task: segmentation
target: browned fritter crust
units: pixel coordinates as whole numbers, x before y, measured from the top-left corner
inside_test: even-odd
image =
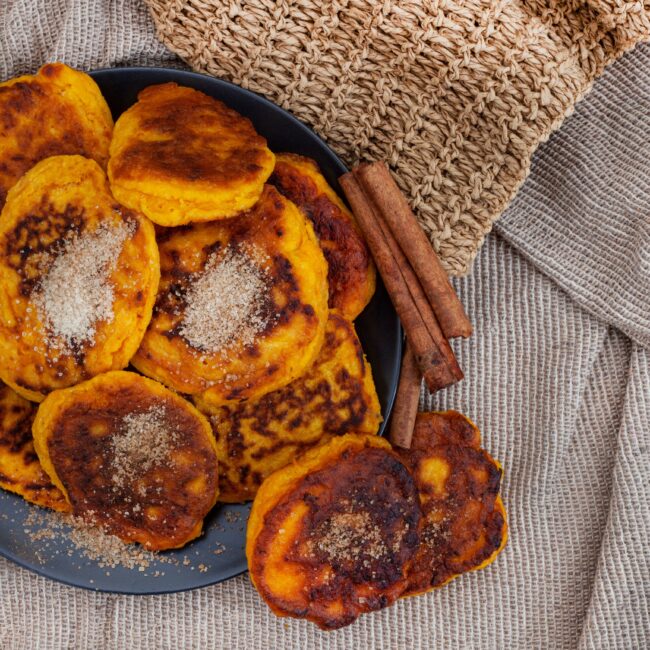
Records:
[[[181,546],[200,533],[203,519],[216,501],[218,480],[214,442],[208,423],[190,403],[153,381],[130,372],[117,371],[101,375],[76,387],[53,392],[41,405],[34,427],[35,446],[44,466],[65,489],[74,515],[98,525],[127,542],[139,542],[149,549],[160,550]],[[116,482],[114,440],[126,416],[151,413],[155,409],[164,411],[164,425],[175,432],[168,458],[144,469],[134,468],[132,473]]]
[[[54,155],[77,154],[95,159],[102,167],[106,166],[113,123],[110,112],[95,82],[87,75],[59,63],[51,63],[42,67],[37,75],[20,77],[0,84],[0,210],[4,204],[7,192],[24,173],[39,161]]]
[[[260,195],[264,183],[273,169],[274,156],[249,120],[221,102],[199,91],[172,82],[148,87],[139,93],[137,103],[124,112],[117,121],[111,146],[108,172],[115,197],[131,208],[139,210],[160,225],[171,226],[232,216],[251,207]]]
[[[257,400],[249,400],[220,407],[212,407],[195,398],[196,406],[210,419],[217,444],[219,463],[220,501],[235,502],[251,500],[266,477],[295,459],[297,455],[335,436],[350,432],[376,434],[381,422],[381,411],[370,368],[352,324],[335,312],[330,312],[325,334],[325,341],[315,362],[306,373],[284,388],[271,392]]]
[[[271,476],[258,493],[249,522],[247,552],[251,576],[261,595],[276,614],[309,619],[324,629],[335,629],[351,623],[361,614],[388,606],[403,593],[406,572],[419,543],[418,530],[420,515],[415,484],[409,472],[385,440],[370,436],[347,434],[307,453],[300,462]]]
[[[161,280],[152,320],[132,364],[141,372],[158,380],[177,391],[193,395],[202,392],[202,399],[214,405],[257,397],[288,384],[312,364],[322,345],[327,317],[326,263],[318,246],[312,227],[296,207],[270,186],[265,187],[259,202],[249,211],[230,219],[159,230],[158,240],[161,259]],[[265,257],[259,264],[268,280],[268,292],[260,301],[259,310],[265,325],[250,344],[239,340],[216,351],[204,351],[193,346],[182,333],[192,288],[213,254],[224,256],[228,251],[244,251],[254,249]]]
[[[32,434],[32,425],[37,409],[35,404],[24,399],[9,387],[0,383],[0,487],[23,496],[27,500],[40,506],[64,512],[69,511],[70,507],[61,491],[53,485],[50,479],[42,468],[34,449]]]
[[[423,515],[421,533],[422,543],[409,570],[408,586],[404,595],[414,595],[442,585],[458,575],[489,564],[506,542],[506,526],[505,511],[499,494],[502,471],[499,465],[480,445],[480,432],[472,422],[457,411],[418,413],[410,450],[397,449],[404,463],[411,469],[418,488]]]
[[[325,180],[316,163],[312,159],[294,154],[283,153],[277,155],[275,168],[269,180],[281,193],[297,205],[311,221],[329,266],[328,275],[330,308],[338,309],[346,318],[353,320],[367,305],[375,290],[376,273],[370,252],[353,216]]]

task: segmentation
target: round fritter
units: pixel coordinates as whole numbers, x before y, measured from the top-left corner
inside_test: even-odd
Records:
[[[54,486],[48,476],[43,470],[34,449],[31,429],[37,408],[35,404],[22,398],[8,386],[0,384],[0,487],[23,496],[27,500],[40,506],[64,512],[69,511],[69,505],[60,490]]]
[[[200,534],[204,517],[215,504],[218,492],[217,460],[215,442],[208,422],[190,403],[156,382],[131,372],[113,370],[74,387],[53,392],[40,405],[33,427],[35,447],[44,468],[58,487],[66,494],[74,514],[129,542],[139,542],[152,551],[181,547]]]
[[[324,629],[339,628],[352,622],[362,613],[376,610],[389,605],[400,596],[406,585],[406,573],[419,544],[418,530],[420,515],[416,487],[410,473],[384,439],[374,436],[347,434],[309,451],[299,460],[274,473],[262,484],[253,504],[247,529],[247,556],[251,579],[263,598],[277,615],[309,619]]]
[[[375,290],[376,273],[370,252],[352,214],[323,177],[315,161],[295,154],[285,153],[277,155],[275,168],[269,180],[281,193],[295,203],[311,221],[328,263],[329,307],[338,309],[343,316],[351,320],[357,317],[369,302]]]
[[[408,574],[408,588],[404,595],[421,593],[442,585],[459,575],[468,571],[481,568],[492,562],[505,544],[507,530],[505,512],[499,492],[502,472],[500,466],[480,445],[480,432],[472,422],[455,410],[438,413],[418,413],[410,450],[397,450],[403,461],[411,469],[418,488],[423,515],[421,533],[422,543]]]
[[[327,324],[324,343],[316,360],[306,373],[285,387],[254,400],[213,408],[197,399],[196,404],[211,421],[217,444],[219,458],[220,502],[239,502],[253,499],[264,478],[291,462],[299,453],[328,440],[332,437],[350,432],[376,434],[382,419],[379,403],[370,369],[352,324],[332,311]]]
[[[322,345],[327,317],[327,266],[311,226],[297,208],[270,186],[266,186],[261,198],[252,210],[232,219],[166,230],[159,235],[161,262],[161,282],[151,324],[132,363],[140,371],[183,393],[191,394],[202,393],[202,400],[214,405],[257,397],[286,385],[305,371],[315,359]]]
[[[250,208],[258,199],[274,165],[274,154],[266,147],[266,140],[256,132],[251,122],[221,102],[198,91],[172,83],[148,87],[139,93],[137,103],[120,116],[116,123],[110,149],[109,176],[115,197],[127,206],[141,211],[157,224],[171,226],[228,217]]]
[[[55,155],[78,154],[95,159],[101,166],[106,167],[113,126],[111,113],[95,82],[87,75],[59,63],[51,63],[42,67],[37,75],[18,77],[0,84],[0,210],[4,204],[7,192],[25,172],[42,159]]]
[[[150,319],[159,278],[159,257],[152,224],[145,218],[118,205],[110,194],[105,174],[95,161],[79,156],[59,156],[46,159],[32,168],[10,191],[0,219],[0,377],[26,398],[39,402],[51,390],[72,385],[102,372],[125,367],[137,349]]]

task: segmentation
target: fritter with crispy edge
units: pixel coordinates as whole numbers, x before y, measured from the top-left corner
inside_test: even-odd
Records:
[[[60,490],[53,485],[48,476],[43,470],[34,449],[32,434],[32,424],[37,408],[35,404],[22,398],[8,386],[0,384],[0,487],[20,495],[28,501],[43,507],[63,512],[69,511],[70,507]]]
[[[137,102],[117,119],[111,144],[108,171],[114,195],[125,205],[142,212],[158,225],[171,226],[229,217],[252,207],[262,193],[263,185],[273,170],[274,155],[266,145],[266,140],[258,134],[249,120],[219,101],[198,91],[172,83],[148,87],[139,93]]]
[[[105,371],[124,368],[137,349],[150,319],[160,276],[158,251],[152,224],[144,217],[119,205],[111,196],[104,172],[95,161],[79,156],[57,156],[43,160],[31,169],[10,191],[0,219],[0,378],[29,400],[40,401],[52,390],[70,386]]]
[[[324,629],[335,629],[351,623],[361,614],[388,606],[404,592],[408,568],[419,544],[418,528],[421,516],[416,487],[412,477],[386,440],[375,436],[348,434],[311,450],[295,462],[269,476],[256,494],[249,520],[247,534],[247,556],[251,579],[263,598],[277,615],[309,619]]]
[[[382,420],[380,407],[370,369],[352,324],[334,312],[330,312],[325,334],[325,341],[316,360],[306,373],[285,387],[254,400],[213,408],[196,398],[196,404],[211,422],[217,443],[219,459],[220,501],[239,502],[253,499],[260,485],[268,475],[290,463],[298,454],[335,436],[350,432],[376,434]]]
[[[183,393],[190,394],[202,393],[202,401],[214,405],[256,398],[286,385],[299,376],[313,363],[322,345],[327,317],[327,265],[310,224],[295,206],[270,186],[266,186],[261,198],[253,209],[232,219],[182,227],[161,232],[158,239],[161,257],[161,283],[151,323],[132,363],[140,371]],[[258,280],[247,284],[240,273],[242,267]],[[232,334],[231,339],[220,339],[220,334]],[[253,321],[258,327],[253,331],[248,327]]]
[[[470,420],[456,411],[418,413],[410,450],[397,450],[404,463],[411,469],[418,488],[423,515],[421,533],[421,545],[408,572],[408,586],[404,595],[415,595],[443,585],[463,573],[485,567],[493,561],[505,545],[507,534],[505,509],[499,493],[502,471],[500,466],[480,445],[480,431]]]
[[[74,387],[53,392],[41,403],[33,425],[35,447],[44,468],[72,505],[72,513],[129,542],[139,542],[152,551],[181,547],[201,533],[204,517],[215,504],[218,493],[216,446],[209,423],[190,403],[156,382],[131,372],[115,371],[101,375]]]
[[[43,66],[36,75],[22,76],[0,83],[0,210],[4,204],[7,193],[23,174],[39,161],[54,155],[77,154],[95,159],[102,167],[106,167],[113,126],[111,113],[96,83],[86,74],[59,63],[51,63]]]
[[[376,271],[370,252],[352,214],[324,178],[314,160],[291,153],[277,154],[274,171],[269,180],[281,193],[295,203],[311,221],[328,263],[329,305],[350,320],[356,318],[367,305],[375,291]]]

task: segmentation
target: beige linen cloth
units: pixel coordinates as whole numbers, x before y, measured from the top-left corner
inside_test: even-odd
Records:
[[[476,327],[472,339],[454,343],[467,379],[457,386],[424,401],[426,407],[457,407],[482,428],[485,447],[505,465],[503,491],[510,522],[510,542],[494,564],[484,570],[460,578],[434,593],[402,601],[391,608],[365,617],[344,630],[325,634],[307,622],[275,618],[244,576],[198,591],[155,597],[131,597],[92,593],[52,583],[0,559],[0,646],[1,650],[150,648],[155,649],[215,648],[252,650],[258,648],[487,649],[576,648],[641,650],[650,647],[650,259],[650,46],[640,46],[607,69],[564,126],[536,152],[531,175],[478,253],[470,273],[455,283]],[[180,65],[177,59],[156,41],[149,15],[138,0],[1,0],[0,5],[0,78],[31,71],[47,60],[61,60],[86,69],[109,65],[144,64]],[[623,3],[568,2],[559,4],[590,9]],[[299,0],[284,15],[278,2],[278,19],[290,19],[303,3]],[[331,126],[336,134],[336,110],[331,110]],[[234,10],[248,16],[249,4]],[[632,10],[643,6],[632,1],[624,6]],[[272,84],[275,72],[269,69],[267,83]]]

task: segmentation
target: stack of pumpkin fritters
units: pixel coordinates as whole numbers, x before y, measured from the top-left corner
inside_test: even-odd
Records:
[[[290,154],[274,155],[248,119],[204,93],[172,83],[149,87],[115,123],[93,79],[62,64],[47,64],[37,74],[0,83],[0,377],[6,385],[0,394],[0,485],[33,501],[87,518],[125,539],[158,549],[180,546],[198,533],[202,519],[218,497],[230,503],[252,499],[264,478],[305,450],[334,436],[352,432],[375,434],[382,418],[371,374],[352,323],[374,294],[376,271],[353,218],[311,160]],[[143,442],[128,461],[123,452],[135,434]],[[143,382],[135,370],[159,383]],[[178,424],[188,416],[197,426]],[[186,489],[193,481],[201,491]],[[30,436],[32,420],[36,453]]]

